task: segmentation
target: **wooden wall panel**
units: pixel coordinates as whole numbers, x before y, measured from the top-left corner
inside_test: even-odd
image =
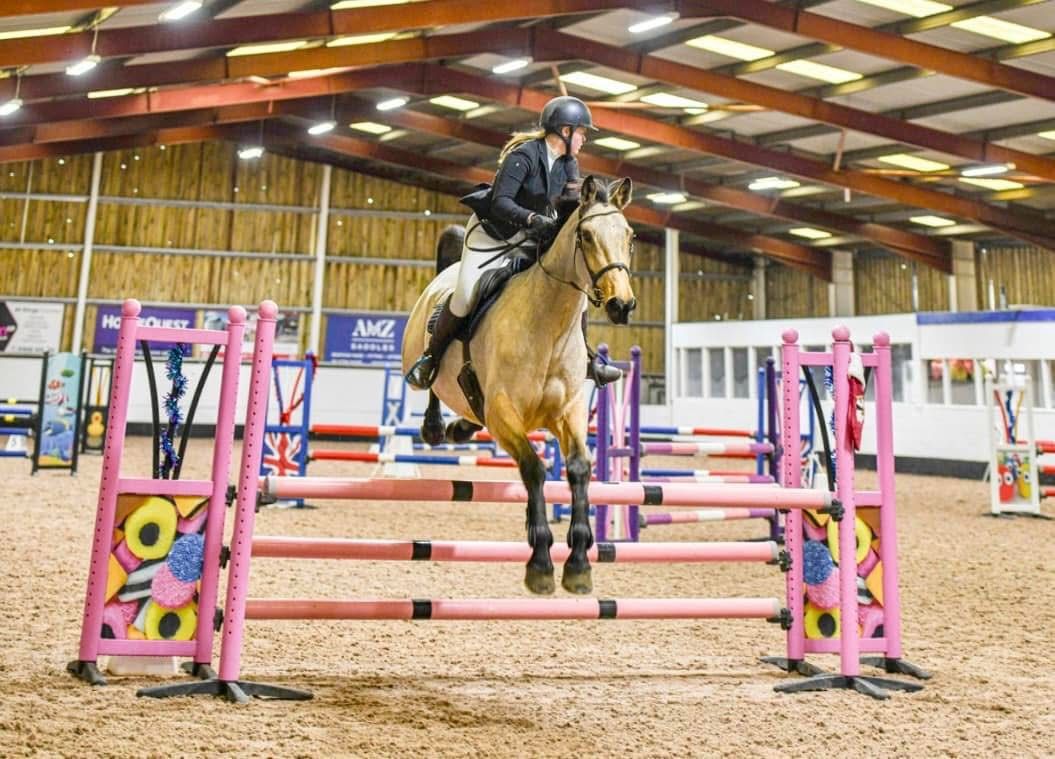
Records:
[[[80,261],[80,253],[49,249],[26,250],[13,250],[0,247],[0,280],[3,284],[0,295],[55,297],[71,297],[76,295]]]
[[[947,310],[949,306],[947,278],[943,272],[926,266],[916,266],[890,254],[882,253],[857,254],[854,259],[855,275],[855,302],[858,315],[896,313],[907,313],[915,311],[912,296],[912,280],[914,271],[918,282],[918,311],[938,311]]]
[[[801,318],[829,316],[828,286],[826,282],[810,275],[770,261],[766,268],[766,296],[767,318]]]
[[[980,308],[987,308],[989,281],[993,282],[995,306],[999,307],[1001,287],[1004,289],[1008,305],[1020,304],[1046,306],[1055,306],[1055,252],[1035,247],[987,247],[984,253],[979,252],[977,259],[978,295]]]

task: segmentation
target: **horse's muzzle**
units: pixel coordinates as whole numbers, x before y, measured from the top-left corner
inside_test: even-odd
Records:
[[[629,301],[625,301],[617,297],[612,297],[605,304],[606,313],[611,321],[616,324],[628,324],[630,313],[636,308],[637,302],[635,297]]]

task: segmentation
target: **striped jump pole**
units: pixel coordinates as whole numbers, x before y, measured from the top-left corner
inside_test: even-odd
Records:
[[[253,539],[251,555],[255,558],[268,558],[385,561],[494,562],[527,562],[533,550],[524,542],[492,541],[370,540],[260,536]],[[589,560],[596,563],[697,563],[720,562],[779,562],[782,553],[774,541],[761,542],[647,543],[597,543],[588,552]],[[555,563],[566,561],[570,552],[568,545],[556,544],[551,548],[551,557]]]
[[[497,458],[489,456],[436,456],[413,454],[403,454],[387,452],[347,451],[321,450],[311,454],[312,460],[328,460],[386,464],[391,463],[403,463],[425,465],[454,466],[473,466],[499,468],[516,468],[517,464],[515,460],[510,458]]]
[[[494,443],[476,443],[454,444],[447,443],[432,445],[425,443],[413,443],[413,450],[418,451],[486,451],[493,452],[496,447]]]
[[[736,443],[702,442],[698,443],[682,442],[663,443],[659,442],[646,442],[641,445],[643,455],[697,456],[733,457],[754,458],[760,454],[765,455],[773,452],[773,446],[769,443]]]
[[[393,478],[389,479],[297,477],[262,477],[259,486],[265,497],[287,499],[299,497],[360,500],[433,501],[506,503],[525,503],[528,493],[522,483],[511,481],[475,481]],[[734,507],[751,506],[790,509],[817,509],[839,515],[842,508],[829,491],[761,488],[750,485],[700,485],[689,483],[592,482],[587,489],[590,502],[620,505],[645,505]],[[548,481],[544,483],[544,496],[547,502],[571,502],[570,486],[566,482]]]
[[[1045,487],[1041,489],[1040,494],[1041,498],[1055,498],[1055,487]]]
[[[762,518],[766,519],[771,518],[775,515],[775,509],[753,508],[728,508],[726,509],[710,509],[662,513],[642,514],[642,520],[644,526],[739,520]],[[773,541],[766,541],[763,545]]]
[[[382,425],[350,425],[328,424],[316,424],[311,426],[310,430],[312,434],[329,436],[361,438],[380,438],[394,436],[403,436],[420,437],[420,431],[417,427]],[[528,439],[534,442],[546,442],[550,437],[549,433],[542,431],[536,431],[528,434]],[[473,442],[494,442],[493,436],[485,430],[481,430],[473,436]]]
[[[688,598],[654,599],[635,598],[625,599],[555,598],[545,600],[523,599],[481,599],[389,600],[385,599],[339,600],[248,599],[245,609],[245,619],[295,620],[314,619],[337,620],[515,620],[521,621],[629,619],[738,619],[757,618],[781,623],[788,616],[777,598],[692,599]]]
[[[680,426],[643,426],[639,429],[642,435],[670,435],[687,436],[732,437],[755,438],[755,432],[749,430],[738,429]]]
[[[656,468],[642,470],[642,478],[665,478],[684,479],[684,481],[708,481],[712,478],[718,478],[718,481],[727,482],[743,482],[755,484],[768,484],[776,482],[771,475],[759,475],[744,471],[726,470],[688,470]]]
[[[1038,453],[1045,454],[1055,453],[1055,441],[1049,440],[1038,440],[1036,443]]]
[[[770,487],[778,487],[776,483],[764,481],[764,476],[746,474],[738,476],[692,476],[688,477],[676,476],[641,476],[639,481],[647,483],[662,483],[667,482],[671,483],[682,482],[706,484],[745,484],[766,485]]]

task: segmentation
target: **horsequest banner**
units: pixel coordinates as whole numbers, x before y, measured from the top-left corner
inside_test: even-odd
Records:
[[[403,335],[408,319],[408,315],[396,314],[359,313],[328,316],[323,360],[350,364],[396,366],[400,364]]]
[[[121,316],[121,305],[100,305],[97,310],[95,331],[93,342],[93,353],[111,355],[116,353]],[[162,327],[181,329],[194,328],[196,323],[197,311],[193,309],[154,307],[143,307],[139,315],[139,326]],[[151,340],[150,347],[153,356],[162,356],[176,344]],[[185,346],[184,354],[189,356],[190,346]],[[140,346],[136,345],[136,352],[140,354]]]
[[[34,301],[0,300],[0,353],[41,353],[59,350],[60,344],[65,306],[61,303],[51,303]]]

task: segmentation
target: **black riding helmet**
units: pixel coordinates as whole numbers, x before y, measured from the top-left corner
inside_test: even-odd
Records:
[[[564,139],[570,155],[570,138],[564,138],[560,130],[565,126],[571,127],[573,132],[575,128],[582,127],[596,131],[589,108],[582,100],[571,96],[560,96],[552,99],[545,105],[540,115],[539,124],[546,134],[552,133],[556,134]]]

